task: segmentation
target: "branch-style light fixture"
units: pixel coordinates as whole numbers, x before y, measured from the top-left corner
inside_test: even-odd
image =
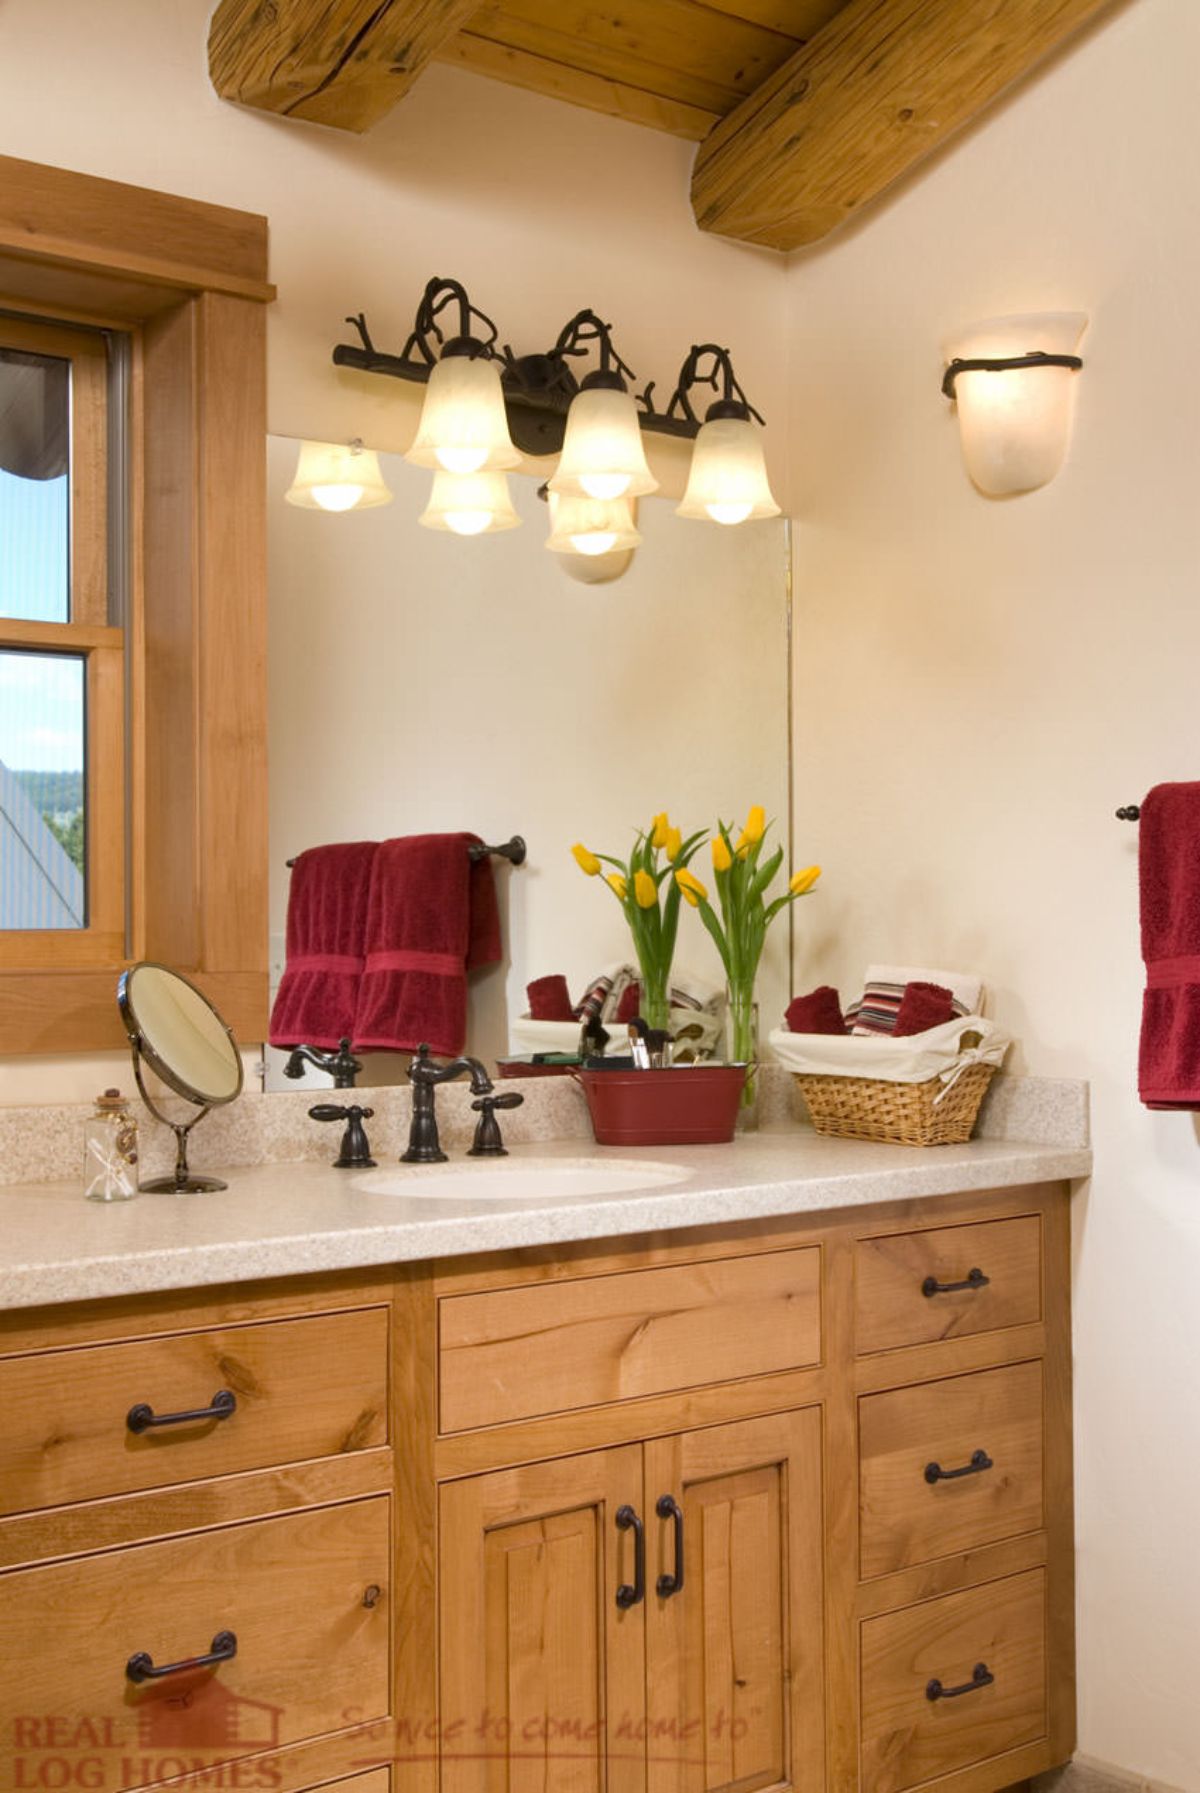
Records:
[[[293,482],[284,495],[287,502],[299,507],[335,512],[369,508],[392,502],[393,494],[384,480],[375,451],[365,449],[360,438],[346,445],[306,441],[301,444]]]
[[[974,485],[987,496],[1004,497],[1034,490],[1052,481],[1062,464],[1069,441],[1075,373],[1084,364],[1076,351],[1088,321],[1084,313],[1046,313],[985,320],[962,331],[946,344],[942,391],[956,406],[965,466]]]
[[[428,385],[417,437],[405,459],[433,469],[440,492],[449,476],[499,478],[524,455],[561,457],[547,484],[556,501],[549,547],[558,552],[600,556],[638,545],[630,500],[658,489],[643,449],[644,431],[695,441],[688,489],[677,515],[729,524],[780,514],[767,482],[758,414],[735,377],[729,351],[710,343],[691,347],[667,410],[655,408],[653,382],[634,395],[635,375],[616,350],[611,326],[590,309],[581,310],[564,326],[550,350],[518,356],[509,346],[498,347],[499,333],[493,321],[473,304],[460,282],[436,277],[427,282],[410,335],[399,356],[377,351],[362,313],[349,318],[360,340],[333,348],[334,364]],[[450,513],[437,492],[420,521],[435,527],[462,528],[442,516],[470,517],[479,533],[519,521],[477,522],[488,506],[456,499]],[[701,421],[689,395],[707,385],[717,394]],[[580,359],[595,354],[597,365],[581,375],[575,369]],[[453,320],[453,335],[442,326],[447,317]]]

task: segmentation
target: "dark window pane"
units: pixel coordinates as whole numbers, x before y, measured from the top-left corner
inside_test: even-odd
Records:
[[[85,656],[5,650],[0,651],[0,929],[80,929],[86,925],[85,844]]]
[[[70,615],[69,541],[70,362],[65,359],[0,347],[0,616],[65,623]]]

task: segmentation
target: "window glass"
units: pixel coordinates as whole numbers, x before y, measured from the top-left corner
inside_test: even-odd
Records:
[[[0,651],[0,929],[83,929],[87,921],[86,864],[85,655],[4,650]]]
[[[69,489],[71,363],[65,359],[0,346],[0,617],[65,623],[70,617]]]

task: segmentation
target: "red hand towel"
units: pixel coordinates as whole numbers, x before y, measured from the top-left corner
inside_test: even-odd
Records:
[[[826,1034],[845,1034],[847,1030],[837,990],[831,986],[821,986],[806,995],[794,998],[786,1010],[785,1023],[787,1029],[795,1033]]]
[[[1141,806],[1139,826],[1139,865],[1142,955],[1146,965],[1139,1061],[1139,1095],[1148,1108],[1200,1109],[1200,782],[1161,784],[1150,791]]]
[[[417,836],[387,841],[379,847],[371,880],[366,931],[366,956],[353,1035],[355,1049],[413,1050],[426,1041],[437,1054],[455,1056],[464,1049],[466,1026],[466,971],[501,959],[499,917],[490,859],[471,862],[468,849],[478,837],[462,833]]]
[[[288,1048],[301,1043],[331,1049],[353,1033],[363,962],[369,883],[379,843],[360,842],[313,848],[299,854],[292,871],[287,916],[287,961],[272,1013],[268,1037],[273,1046]]]
[[[530,1018],[536,1021],[557,1022],[569,1022],[575,1019],[566,978],[561,974],[553,974],[534,981],[527,985]]]
[[[892,1033],[893,1037],[910,1036],[944,1024],[953,1019],[955,1012],[954,996],[949,989],[930,982],[913,981],[906,984],[900,1000]]]
[[[626,1026],[640,1015],[641,1001],[641,990],[639,982],[630,982],[622,992],[614,1019],[617,1026]]]

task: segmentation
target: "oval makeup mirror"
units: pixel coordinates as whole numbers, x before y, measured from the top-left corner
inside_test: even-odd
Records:
[[[214,1107],[234,1100],[243,1088],[243,1064],[234,1037],[210,1001],[182,975],[154,962],[141,962],[122,975],[118,987],[118,1006],[129,1038],[137,1087],[151,1112],[176,1134],[176,1162],[174,1174],[141,1183],[143,1191],[176,1193],[221,1190],[228,1186],[220,1179],[190,1173],[187,1161],[187,1137],[192,1127]],[[197,1105],[201,1111],[184,1124],[172,1120],[158,1109],[146,1090],[142,1069],[143,1060],[170,1091]]]

